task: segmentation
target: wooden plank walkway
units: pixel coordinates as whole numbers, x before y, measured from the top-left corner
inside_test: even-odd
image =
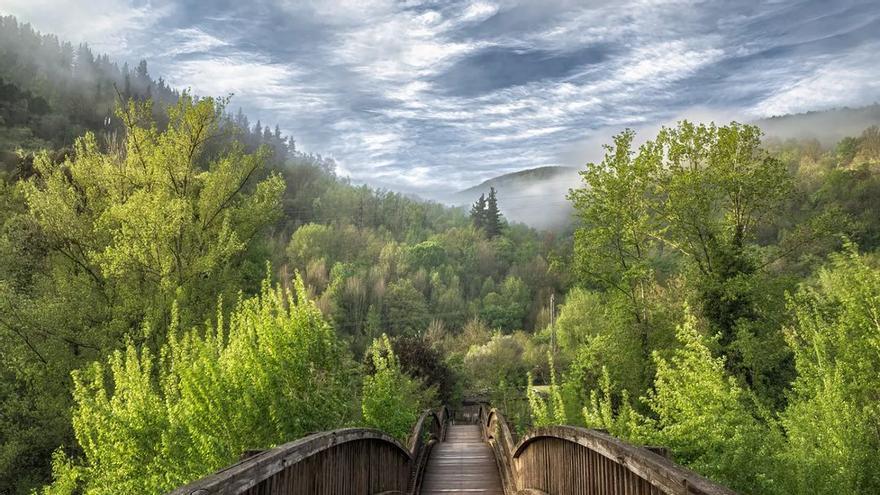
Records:
[[[421,495],[503,495],[502,485],[494,455],[490,447],[482,441],[479,426],[474,424],[452,425],[448,427],[446,441],[435,445],[430,454],[421,491]]]

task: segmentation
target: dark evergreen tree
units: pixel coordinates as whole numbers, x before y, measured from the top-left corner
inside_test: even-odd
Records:
[[[122,72],[123,72],[124,83],[123,90],[123,95],[126,100],[131,97],[131,82],[130,71],[127,61],[123,66]]]
[[[484,223],[483,227],[491,239],[501,234],[503,223],[502,216],[498,207],[497,200],[496,191],[494,187],[490,187],[490,191],[486,202],[486,206],[484,216]]]
[[[470,211],[470,217],[474,226],[479,229],[485,228],[485,218],[487,203],[485,194],[481,194],[477,201],[473,205]]]

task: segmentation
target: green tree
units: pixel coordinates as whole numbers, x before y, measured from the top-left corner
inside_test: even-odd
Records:
[[[490,187],[489,195],[486,200],[486,203],[483,227],[490,238],[495,238],[501,234],[503,226],[503,220],[500,210],[498,206],[496,190],[492,187]]]
[[[493,328],[502,330],[508,333],[522,328],[523,322],[529,308],[530,296],[528,287],[517,277],[507,276],[498,292],[493,291],[487,294],[483,301],[483,306],[480,312],[480,317]]]
[[[779,433],[756,416],[749,391],[741,387],[733,376],[726,371],[723,358],[713,357],[706,338],[698,332],[696,318],[686,311],[684,323],[679,327],[677,336],[681,346],[669,358],[655,354],[657,370],[653,389],[647,395],[646,402],[656,418],[650,425],[646,440],[670,448],[678,461],[713,479],[748,493],[771,493],[776,489],[777,465],[771,461],[756,464],[753,459],[774,459],[781,440]]]
[[[736,337],[738,323],[742,320],[755,320],[758,316],[757,299],[766,294],[755,294],[755,284],[749,283],[760,264],[747,245],[754,240],[757,227],[777,213],[792,191],[792,179],[785,166],[761,148],[761,130],[755,126],[733,122],[726,126],[698,125],[683,121],[675,128],[663,129],[657,137],[657,159],[664,158],[664,172],[658,182],[662,216],[664,226],[663,241],[684,255],[698,270],[700,277],[697,288],[703,312],[721,333],[720,343],[729,351]],[[730,361],[740,361],[740,356],[734,352],[726,352]]]
[[[59,456],[54,460],[56,483],[46,493],[160,493],[233,463],[244,450],[271,447],[310,432],[336,427],[352,417],[352,363],[332,329],[306,295],[302,281],[296,279],[293,294],[272,287],[265,281],[260,295],[241,301],[226,321],[219,307],[216,324],[178,334],[175,309],[172,331],[158,358],[148,349],[139,350],[132,344],[112,355],[107,363],[97,362],[75,374],[73,425],[84,457],[68,461]]]
[[[400,279],[389,286],[384,299],[384,321],[385,325],[393,335],[420,335],[426,330],[430,320],[426,301],[422,293],[417,290],[409,279]]]
[[[486,222],[486,213],[487,203],[485,194],[481,194],[472,206],[469,215],[473,225],[477,229],[481,229],[485,228]]]
[[[626,303],[619,295],[593,292],[576,288],[568,293],[565,304],[561,307],[556,326],[559,344],[563,354],[571,361],[566,378],[566,387],[573,391],[583,403],[589,398],[589,392],[599,388],[603,370],[610,370],[610,378],[616,385],[636,397],[647,388],[652,364],[642,356],[640,338]],[[664,342],[652,341],[650,346],[655,350],[667,347]]]
[[[6,192],[13,192],[15,209],[0,213],[0,356],[0,374],[9,378],[9,392],[0,393],[0,415],[19,426],[0,421],[0,492],[25,492],[47,476],[51,445],[69,445],[74,442],[70,419],[70,371],[126,345],[126,339],[157,351],[163,345],[173,299],[181,302],[180,320],[187,325],[208,318],[220,294],[232,299],[240,286],[251,292],[258,288],[262,269],[251,260],[259,256],[254,239],[275,214],[283,186],[274,176],[260,182],[265,153],[248,153],[224,136],[220,126],[222,102],[209,99],[195,100],[186,95],[169,109],[167,126],[160,130],[149,104],[134,104],[118,109],[123,126],[117,138],[105,142],[93,133],[79,138],[70,153],[41,152],[33,159],[33,168]]]
[[[404,372],[388,336],[384,334],[373,342],[367,353],[373,371],[364,377],[362,395],[362,415],[366,425],[383,431],[401,441],[406,441],[423,409],[434,401],[435,388],[423,389],[421,383]]]
[[[534,427],[569,424],[566,414],[566,408],[561,387],[557,380],[556,370],[552,353],[548,352],[547,357],[550,373],[550,383],[546,388],[547,397],[545,398],[534,384],[532,374],[528,373],[528,381],[526,394]]]
[[[491,390],[502,382],[519,385],[524,384],[527,370],[522,357],[524,350],[523,343],[513,335],[505,335],[495,332],[487,342],[478,344],[474,343],[466,352],[464,364],[473,385],[479,390]],[[482,333],[486,329],[479,329],[479,322],[473,322],[471,331]]]
[[[844,493],[875,493],[880,491],[880,471],[875,456],[880,449],[880,381],[880,295],[880,271],[872,259],[857,254],[851,245],[848,251],[834,256],[830,264],[820,271],[814,283],[804,284],[789,302],[796,319],[786,335],[794,352],[797,373],[788,407],[781,416],[789,444],[783,455],[791,481],[791,492],[821,494]]]
[[[631,148],[635,133],[631,129],[615,136],[613,146],[605,146],[606,153],[601,163],[589,163],[581,174],[585,186],[570,191],[569,197],[583,225],[575,231],[573,263],[582,280],[586,283],[619,293],[626,298],[640,335],[640,348],[644,356],[650,355],[647,294],[653,279],[653,270],[651,255],[657,245],[660,227],[654,214],[656,202],[654,178],[660,166],[656,143],[647,142],[636,155]]]
[[[108,317],[116,319],[115,336],[120,336],[142,319],[167,323],[167,308],[177,299],[185,309],[184,322],[200,321],[223,289],[237,284],[226,284],[254,235],[277,213],[284,183],[276,176],[254,184],[266,157],[264,150],[248,155],[240,145],[232,144],[219,155],[209,155],[205,145],[218,135],[223,102],[208,98],[197,100],[184,93],[175,107],[168,109],[168,129],[160,132],[152,120],[151,103],[135,104],[119,109],[118,116],[127,124],[124,147],[103,152],[95,135],[90,133],[77,140],[73,157],[57,164],[44,152],[34,162],[38,175],[23,185],[30,213],[57,254],[89,279],[92,287],[114,309]]]

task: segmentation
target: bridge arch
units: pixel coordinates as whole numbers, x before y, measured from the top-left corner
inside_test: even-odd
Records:
[[[624,442],[601,431],[571,426],[551,426],[532,429],[516,443],[502,414],[494,409],[485,409],[481,414],[485,438],[492,446],[507,494],[544,494],[565,495],[585,494],[606,495],[736,495],[734,492],[695,473],[650,450]]]

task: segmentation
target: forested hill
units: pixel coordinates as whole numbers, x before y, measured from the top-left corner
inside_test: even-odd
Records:
[[[872,105],[858,108],[842,108],[771,117],[754,122],[770,137],[783,140],[787,139],[816,140],[823,146],[832,147],[844,138],[858,136],[866,128],[880,125],[880,102]]]
[[[498,192],[500,209],[506,217],[513,221],[520,222],[535,228],[560,231],[570,229],[573,224],[573,211],[569,202],[565,199],[569,189],[577,186],[579,182],[578,169],[570,167],[547,166],[519,171],[494,177],[476,186],[464,190],[442,199],[448,203],[458,205],[469,205],[482,194],[487,194],[492,187]]]

